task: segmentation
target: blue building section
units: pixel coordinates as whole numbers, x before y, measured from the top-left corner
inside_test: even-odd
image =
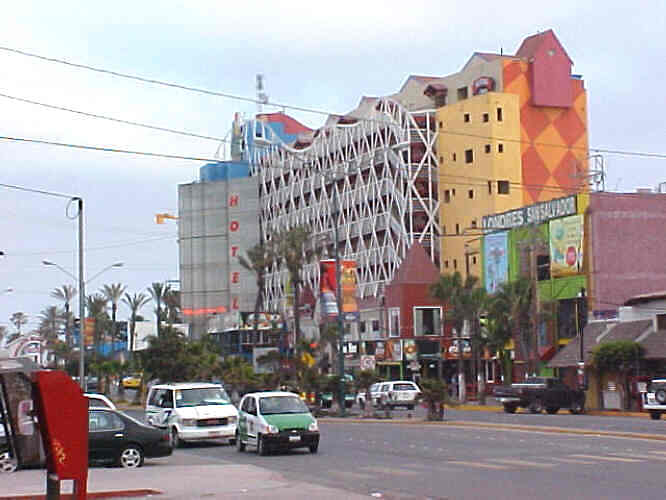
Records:
[[[249,164],[244,161],[237,162],[229,161],[222,161],[224,162],[208,163],[200,168],[200,182],[208,182],[227,181],[231,179],[250,177],[250,173]]]

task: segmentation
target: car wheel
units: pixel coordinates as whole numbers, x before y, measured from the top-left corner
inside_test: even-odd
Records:
[[[237,431],[236,435],[236,439],[235,439],[237,450],[238,452],[242,452],[245,451],[245,442],[244,444],[239,433]]]
[[[650,414],[650,418],[653,420],[659,420],[661,417],[661,412],[655,411],[651,411]]]
[[[183,443],[181,439],[179,437],[177,429],[174,427],[171,432],[171,443],[173,448],[175,449],[181,447]]]
[[[0,472],[13,472],[17,470],[17,462],[15,459],[11,458],[8,451],[3,451],[5,452],[0,453]]]
[[[578,415],[584,413],[584,407],[582,403],[580,402],[576,402],[574,403],[573,403],[570,409],[570,413]]]
[[[558,413],[559,409],[559,407],[547,407],[546,410],[547,413],[552,415]]]
[[[538,400],[535,400],[530,403],[528,408],[530,412],[534,414],[538,414],[542,412],[543,410],[543,406],[540,400],[536,399]]]
[[[262,435],[258,435],[257,438],[257,454],[261,456],[263,456],[267,455],[267,451],[265,441]]]
[[[318,443],[317,443],[309,446],[309,451],[313,454],[317,453],[318,449]]]
[[[139,446],[135,445],[127,445],[121,452],[118,459],[118,463],[121,467],[126,468],[135,468],[139,467],[143,464],[144,458],[143,452]]]
[[[517,408],[515,405],[505,404],[503,405],[504,411],[505,413],[509,413],[512,414],[516,412]]]
[[[666,389],[658,389],[655,393],[655,399],[661,404],[666,404]]]

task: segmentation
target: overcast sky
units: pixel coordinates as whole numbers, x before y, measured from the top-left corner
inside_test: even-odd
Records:
[[[239,96],[254,97],[255,74],[264,73],[267,94],[273,102],[340,113],[353,109],[362,95],[388,95],[398,90],[409,74],[443,75],[458,72],[474,51],[514,53],[524,37],[552,28],[574,62],[573,73],[582,74],[588,91],[590,147],[666,154],[664,81],[665,21],[663,1],[602,2],[561,1],[546,7],[539,2],[345,1],[234,2],[216,1],[42,1],[6,2],[0,18],[0,46],[77,63]],[[87,285],[89,293],[108,283],[124,283],[131,293],[143,291],[153,282],[178,279],[177,227],[173,220],[156,226],[153,215],[163,212],[177,213],[177,184],[196,181],[201,162],[86,151],[0,140],[0,183],[81,196],[86,204],[86,274],[88,278],[117,261],[125,267],[107,271]],[[234,111],[252,116],[256,104],[132,81],[0,50],[0,94],[117,118],[221,138],[228,134]],[[76,275],[77,222],[67,217],[66,199],[0,188],[1,229],[0,292],[0,323],[15,331],[8,318],[16,311],[26,312],[34,329],[41,310],[56,303],[48,292],[73,280],[64,272],[41,264],[42,259],[52,260]],[[213,158],[220,143],[134,127],[36,106],[0,97],[0,135],[192,157]],[[666,160],[606,154],[607,191],[631,191],[666,181]],[[315,128],[324,122],[321,114],[286,111]],[[150,305],[142,313],[152,316]]]

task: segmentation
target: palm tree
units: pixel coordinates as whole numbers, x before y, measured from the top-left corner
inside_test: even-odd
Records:
[[[104,285],[101,291],[102,295],[111,303],[112,313],[111,319],[112,321],[112,345],[115,340],[117,340],[118,334],[118,329],[116,323],[116,315],[119,301],[120,301],[127,287],[119,283],[116,284]]]
[[[21,335],[21,327],[28,323],[28,317],[25,313],[21,312],[14,312],[11,317],[10,320],[15,326],[18,332],[19,336]]]
[[[39,316],[40,320],[40,324],[38,328],[42,341],[46,344],[50,351],[54,353],[55,359],[55,366],[58,367],[58,361],[55,347],[59,344],[58,337],[63,320],[63,315],[56,306],[50,306],[42,311]]]
[[[162,303],[164,302],[164,298],[170,289],[169,285],[159,282],[153,282],[151,286],[147,289],[156,305],[155,311],[157,322],[157,336],[159,337],[161,333],[161,323],[163,316]]]
[[[121,301],[130,309],[130,322],[129,341],[128,350],[130,354],[133,352],[135,339],[135,329],[139,310],[150,301],[149,297],[143,293],[136,293],[132,296],[127,292]]]
[[[66,329],[65,333],[67,344],[70,348],[73,345],[70,324],[71,326],[70,306],[72,299],[76,296],[77,292],[76,288],[71,285],[64,285],[60,288],[56,288],[50,293],[51,297],[61,300],[64,304],[65,318],[66,323],[65,328]]]
[[[254,337],[257,338],[258,324],[259,314],[265,289],[265,278],[267,270],[271,268],[277,257],[274,243],[272,240],[267,243],[261,241],[257,244],[246,251],[248,257],[239,256],[239,262],[242,267],[256,274],[257,294],[254,309]]]
[[[287,269],[290,280],[294,288],[294,309],[295,333],[294,344],[297,345],[300,338],[300,291],[302,283],[301,273],[304,266],[320,256],[307,244],[311,242],[312,234],[311,230],[306,226],[297,226],[277,235],[275,243],[277,250],[277,259],[282,261]]]
[[[8,331],[7,327],[3,326],[5,325],[0,325],[0,346],[2,346],[5,335],[7,335]]]
[[[172,327],[175,322],[177,321],[180,309],[180,292],[169,288],[164,294],[163,301],[165,305],[166,311],[166,316],[169,327]]]
[[[94,320],[93,340],[94,352],[94,359],[97,360],[97,355],[99,342],[107,325],[105,324],[108,320],[107,307],[108,300],[104,295],[98,293],[87,296],[87,306],[88,316]]]

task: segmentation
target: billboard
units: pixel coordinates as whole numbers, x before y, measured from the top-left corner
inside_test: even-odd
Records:
[[[551,276],[555,278],[569,276],[579,274],[583,272],[583,235],[584,229],[583,215],[576,215],[550,221],[549,223],[550,243],[550,256]]]
[[[506,282],[508,278],[508,246],[507,231],[493,233],[485,236],[483,242],[483,249],[484,283],[487,293],[492,294],[496,292],[500,284]]]

